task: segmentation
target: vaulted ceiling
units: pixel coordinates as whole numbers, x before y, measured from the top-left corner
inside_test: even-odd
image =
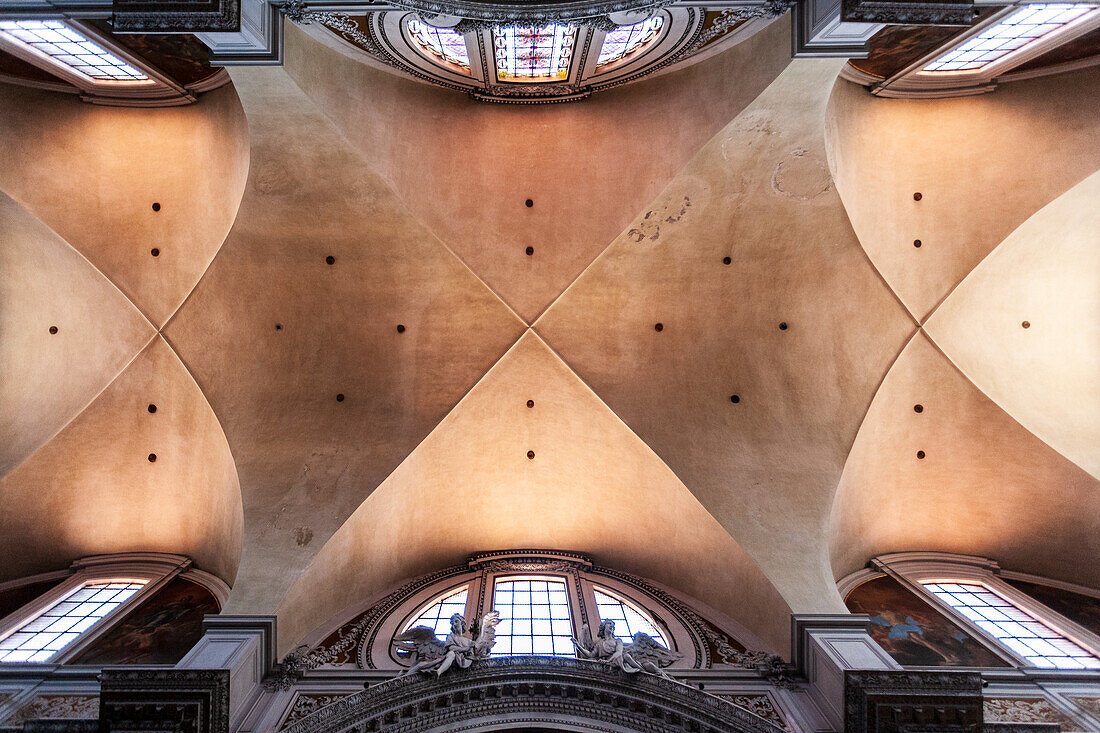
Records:
[[[843,60],[790,60],[786,18],[720,54],[574,105],[498,107],[389,75],[288,26],[284,67],[232,68],[232,82],[189,107],[153,110],[93,108],[64,95],[0,85],[0,547],[7,558],[0,581],[62,566],[85,554],[134,550],[178,551],[234,585],[226,611],[279,614],[284,651],[319,625],[409,577],[490,548],[536,546],[589,551],[601,562],[650,577],[736,619],[756,645],[786,654],[789,612],[844,612],[834,581],[883,551],[931,549],[988,555],[1015,569],[1100,587],[1100,318],[1100,69],[1012,83],[982,97],[921,102],[880,99],[837,77]]]

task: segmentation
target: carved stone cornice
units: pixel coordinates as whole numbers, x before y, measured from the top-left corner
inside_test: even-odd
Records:
[[[234,32],[240,29],[241,0],[112,0],[112,27],[117,32],[130,33],[139,32],[152,33],[175,32]]]
[[[978,733],[982,728],[983,715],[980,673],[948,670],[922,671],[867,671],[847,670],[845,674],[845,733],[919,733],[936,731],[942,733]]]
[[[229,733],[229,670],[143,669],[107,668],[101,672],[100,731],[171,731],[175,733]]]
[[[847,22],[858,22],[891,24],[971,26],[976,16],[976,10],[972,1],[948,0],[941,1],[909,2],[890,0],[842,0],[841,20]]]
[[[285,728],[285,733],[336,733],[363,729],[393,733],[411,733],[432,728],[459,731],[501,720],[536,727],[564,719],[583,720],[586,728],[597,731],[634,730],[643,733],[679,733],[702,730],[718,733],[780,733],[782,729],[741,707],[688,686],[651,675],[629,675],[600,663],[556,657],[505,657],[486,661],[442,678],[423,675],[401,676],[334,702]]]

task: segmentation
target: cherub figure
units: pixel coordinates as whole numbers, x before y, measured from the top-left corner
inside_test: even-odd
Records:
[[[412,654],[414,664],[402,674],[426,671],[434,671],[438,677],[454,665],[466,669],[475,661],[487,658],[495,642],[495,630],[500,618],[498,611],[490,611],[482,619],[476,639],[468,632],[465,618],[457,613],[450,618],[451,631],[443,642],[437,638],[433,629],[425,626],[414,627],[395,637],[394,647]]]
[[[595,640],[593,639],[588,625],[584,624],[581,630],[580,639],[574,638],[573,641],[578,657],[603,662],[619,668],[628,673],[646,672],[670,679],[661,667],[667,666],[683,656],[668,650],[651,637],[641,632],[635,633],[632,644],[624,644],[614,633],[614,620],[605,620],[600,623]]]

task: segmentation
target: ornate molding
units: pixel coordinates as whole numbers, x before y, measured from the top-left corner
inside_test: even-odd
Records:
[[[943,733],[975,733],[981,730],[982,716],[981,674],[977,672],[949,671],[865,671],[847,670],[845,674],[845,733],[916,733],[936,731]]]
[[[976,12],[973,2],[950,0],[942,2],[900,2],[892,0],[842,0],[841,11],[841,20],[845,22],[858,22],[892,24],[970,26],[974,20]]]
[[[489,725],[496,719],[531,725],[550,724],[566,715],[571,720],[583,719],[589,729],[600,731],[628,729],[646,733],[670,733],[704,729],[716,733],[779,733],[783,729],[735,704],[672,681],[653,676],[631,676],[602,664],[555,657],[507,657],[488,660],[439,680],[420,676],[401,676],[334,702],[283,729],[288,733],[335,733],[363,729],[393,733],[410,733],[431,728],[458,731]]]
[[[772,19],[780,17],[797,4],[795,0],[765,0],[761,6],[726,8],[721,10],[711,27],[699,34],[686,51],[684,55],[690,55],[697,52],[711,42],[723,36],[735,26],[747,20],[758,18],[767,18]]]
[[[100,718],[101,731],[171,731],[175,733],[229,733],[229,670],[137,669],[107,668],[101,673]]]
[[[111,4],[113,29],[117,32],[129,33],[235,32],[239,30],[241,19],[241,0],[113,0]]]

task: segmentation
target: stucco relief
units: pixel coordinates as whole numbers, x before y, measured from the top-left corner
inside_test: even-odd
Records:
[[[1100,719],[1100,697],[1071,697],[1070,699],[1090,714]]]
[[[984,718],[986,722],[1039,723],[1058,723],[1062,731],[1075,731],[1081,728],[1074,720],[1054,707],[1048,700],[1041,698],[990,698],[983,701]]]
[[[319,694],[304,694],[296,695],[290,711],[279,729],[284,728],[300,720],[343,697],[345,695]]]
[[[769,695],[765,694],[755,695],[738,695],[718,694],[717,696],[730,701],[736,705],[746,709],[758,716],[783,728],[788,728],[785,720],[775,707]]]
[[[22,725],[26,721],[41,719],[99,719],[99,697],[94,695],[37,695],[3,723],[10,727]]]

